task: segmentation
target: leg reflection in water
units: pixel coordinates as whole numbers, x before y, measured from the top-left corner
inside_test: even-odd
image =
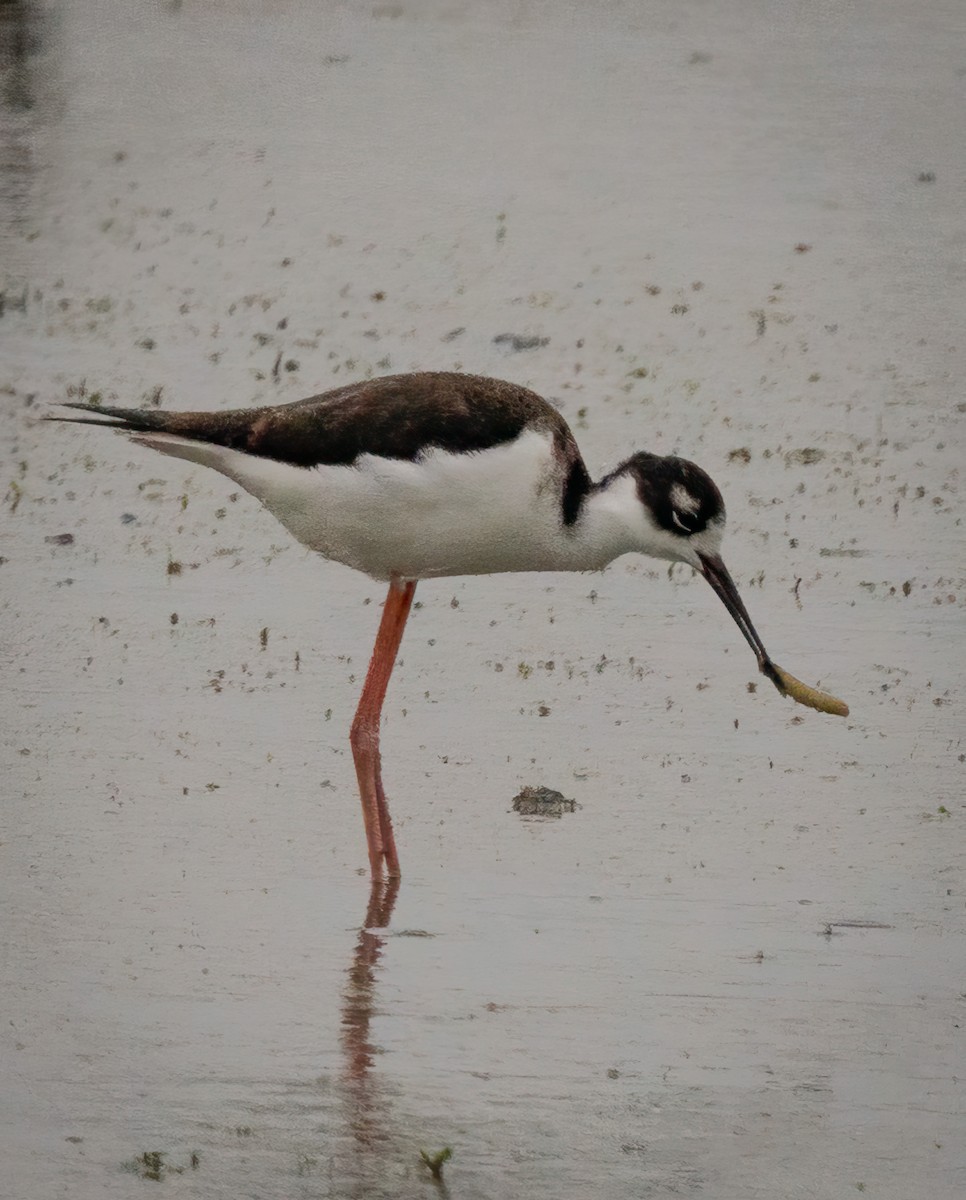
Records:
[[[383,1143],[388,1139],[386,1100],[382,1095],[379,1081],[370,1073],[378,1050],[372,1043],[370,1028],[376,1005],[376,985],[379,961],[385,948],[386,935],[383,931],[388,927],[399,890],[399,878],[373,880],[364,923],[359,932],[342,1004],[342,1042],[345,1059],[344,1079],[350,1098],[350,1128],[355,1141],[367,1146]]]

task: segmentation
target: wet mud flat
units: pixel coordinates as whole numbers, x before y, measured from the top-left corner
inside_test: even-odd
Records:
[[[955,1197],[963,1192],[962,976],[955,948],[964,931],[962,446],[957,124],[963,95],[948,6],[859,6],[812,25],[730,2],[717,11],[600,11],[388,5],[365,11],[159,4],[148,14],[99,0],[84,6],[4,5],[0,183],[2,769],[0,1194],[132,1197],[159,1186],[183,1196],[331,1197]],[[847,720],[810,713],[773,693],[703,581],[633,558],[595,576],[447,580],[421,585],[387,703],[383,751],[404,874],[400,887],[371,889],[347,733],[383,600],[383,587],[302,553],[244,493],[99,431],[64,431],[38,420],[59,399],[206,407],[284,402],[375,373],[456,368],[507,377],[555,399],[597,475],[635,448],[686,454],[711,472],[728,502],[727,558],[767,646],[799,676],[848,700]],[[514,812],[515,796],[555,791],[560,817]]]

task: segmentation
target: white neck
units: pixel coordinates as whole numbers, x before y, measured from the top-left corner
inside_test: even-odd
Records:
[[[562,549],[567,562],[561,564],[561,569],[584,570],[597,570],[625,553],[636,552],[662,558],[668,557],[661,530],[654,526],[639,498],[635,479],[629,473],[616,475],[604,485],[594,489],[585,497],[576,523],[566,531],[565,541],[570,542],[569,549]]]

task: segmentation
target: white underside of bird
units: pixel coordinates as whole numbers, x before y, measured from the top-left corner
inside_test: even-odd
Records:
[[[131,439],[165,454],[219,470],[261,501],[299,542],[320,554],[383,580],[511,572],[597,570],[624,553],[635,551],[666,557],[660,532],[646,520],[632,476],[621,476],[586,497],[577,522],[562,526],[560,498],[564,466],[554,453],[552,438],[542,431],[526,430],[513,441],[481,452],[453,453],[431,448],[413,462],[362,454],[352,465],[300,467],[209,443],[161,433],[137,433]]]

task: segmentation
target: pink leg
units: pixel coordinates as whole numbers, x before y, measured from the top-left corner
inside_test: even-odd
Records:
[[[381,710],[412,602],[416,585],[415,581],[402,583],[393,579],[390,585],[363,690],[350,732],[350,741],[358,779],[373,879],[381,879],[384,865],[389,878],[400,877],[399,865],[386,798],[382,787],[379,742]]]

